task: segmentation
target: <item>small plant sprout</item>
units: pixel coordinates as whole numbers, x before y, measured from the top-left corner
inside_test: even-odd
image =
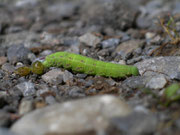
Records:
[[[175,84],[172,84],[166,88],[164,92],[165,100],[165,104],[166,106],[170,104],[172,102],[180,100],[180,85],[177,83],[173,83]]]
[[[164,31],[170,38],[170,42],[165,43],[161,45],[161,46],[156,49],[152,51],[150,55],[154,54],[155,52],[155,55],[158,55],[162,50],[165,46],[169,44],[176,45],[180,43],[180,36],[177,30],[177,28],[175,20],[173,16],[169,15],[169,17],[168,21],[164,21],[166,20],[162,18],[159,18],[159,22],[161,27],[162,27]]]

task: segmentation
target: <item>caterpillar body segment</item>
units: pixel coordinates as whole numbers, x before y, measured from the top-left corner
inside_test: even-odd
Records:
[[[109,77],[118,78],[122,78],[127,76],[134,75],[136,76],[140,74],[139,73],[138,68],[134,66],[124,65],[107,62],[105,62],[97,60],[84,56],[77,54],[66,52],[58,52],[50,55],[46,56],[45,60],[43,63],[43,64],[45,68],[54,67],[62,67],[66,69],[70,69],[73,71],[87,74],[92,75],[97,75]]]

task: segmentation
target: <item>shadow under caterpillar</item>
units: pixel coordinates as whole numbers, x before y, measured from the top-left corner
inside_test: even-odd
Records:
[[[138,68],[134,66],[117,64],[108,62],[104,62],[99,60],[97,60],[84,56],[77,54],[66,52],[58,52],[48,55],[42,63],[38,61],[32,64],[31,68],[29,69],[26,67],[21,67],[17,69],[16,73],[23,76],[26,75],[27,75],[31,72],[35,73],[36,74],[41,74],[45,71],[43,70],[50,67],[62,67],[66,69],[74,71],[74,72],[83,73],[90,75],[98,75],[107,77],[120,78],[121,78],[133,75],[135,76],[139,75],[139,73]],[[24,70],[25,68],[25,72]]]

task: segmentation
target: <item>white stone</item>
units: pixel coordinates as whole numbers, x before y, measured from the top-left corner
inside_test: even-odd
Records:
[[[153,89],[160,89],[164,88],[164,87],[167,83],[167,82],[166,78],[162,75],[158,75],[153,77],[152,77],[150,81],[147,82],[146,87]]]
[[[71,133],[76,133],[83,132],[91,130],[95,130],[99,129],[100,130],[105,128],[109,125],[109,121],[107,121],[113,117],[123,117],[129,115],[132,111],[132,110],[127,104],[122,101],[117,97],[108,95],[104,95],[102,96],[98,96],[90,97],[82,99],[69,101],[61,104],[57,104],[40,109],[34,111],[26,115],[19,120],[12,126],[11,130],[16,133],[20,135],[43,135],[47,133],[57,133],[61,134],[62,133],[66,134]]]

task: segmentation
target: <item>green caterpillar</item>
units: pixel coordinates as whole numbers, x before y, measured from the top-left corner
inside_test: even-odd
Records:
[[[139,72],[137,67],[133,66],[116,64],[97,60],[84,56],[72,53],[64,52],[59,52],[46,56],[45,60],[41,63],[43,64],[41,66],[40,62],[36,63],[32,63],[35,65],[33,67],[32,65],[31,71],[37,74],[41,74],[44,69],[44,68],[55,67],[62,67],[69,70],[70,69],[75,72],[84,73],[90,75],[98,75],[108,77],[118,78],[122,78],[127,76],[134,75],[136,76],[139,75]],[[40,65],[40,69],[39,67]],[[42,67],[42,71],[41,69]],[[38,68],[38,72],[37,70]]]

